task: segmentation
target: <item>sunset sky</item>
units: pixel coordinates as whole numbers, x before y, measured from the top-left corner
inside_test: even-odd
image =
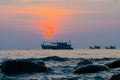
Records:
[[[87,48],[90,46],[99,45],[104,47],[105,46],[116,45],[114,46],[120,47],[120,0],[0,0],[0,49],[39,49],[41,48],[40,44],[44,41],[67,41],[71,40],[71,42],[74,48]]]

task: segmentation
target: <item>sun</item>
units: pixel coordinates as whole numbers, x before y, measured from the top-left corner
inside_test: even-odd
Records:
[[[53,26],[45,25],[47,26],[44,26],[41,28],[43,32],[42,33],[45,37],[45,39],[53,39],[53,35],[57,34],[58,32],[58,31],[57,27]]]

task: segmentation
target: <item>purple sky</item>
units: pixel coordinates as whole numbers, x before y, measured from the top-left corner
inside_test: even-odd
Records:
[[[1,0],[0,3],[0,49],[39,49],[41,48],[40,44],[44,41],[66,41],[71,40],[74,48],[88,48],[89,46],[100,45],[103,47],[113,45],[120,47],[120,36],[119,38],[120,32],[120,1],[118,0],[68,0],[18,0]]]

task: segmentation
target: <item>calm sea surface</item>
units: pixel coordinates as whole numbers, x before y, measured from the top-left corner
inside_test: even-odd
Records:
[[[0,78],[1,80],[4,79],[21,80],[37,79],[38,80],[67,80],[72,78],[76,78],[78,80],[108,80],[111,76],[111,75],[120,73],[120,69],[116,69],[108,71],[105,71],[97,73],[92,74],[74,75],[73,73],[74,69],[73,68],[77,63],[85,59],[89,59],[89,60],[93,61],[94,64],[103,64],[117,60],[120,58],[120,50],[116,49],[117,50],[97,50],[81,49],[78,49],[74,50],[0,50],[0,63],[1,63],[6,60],[11,59],[21,59],[36,58],[34,59],[44,58],[50,56],[56,56],[64,58],[69,58],[69,60],[67,61],[62,62],[53,60],[54,61],[45,61],[46,65],[51,68],[53,69],[53,71],[44,73],[40,73],[26,74],[15,75],[11,76],[7,76],[1,73],[0,74]]]

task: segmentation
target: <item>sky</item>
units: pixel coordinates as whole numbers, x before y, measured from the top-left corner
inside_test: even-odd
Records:
[[[0,49],[41,49],[41,43],[44,41],[67,41],[71,40],[72,46],[75,48],[89,48],[89,46],[99,45],[103,47],[113,45],[118,47],[119,49],[120,45],[120,36],[119,38],[120,32],[120,1],[118,0],[0,0]]]

